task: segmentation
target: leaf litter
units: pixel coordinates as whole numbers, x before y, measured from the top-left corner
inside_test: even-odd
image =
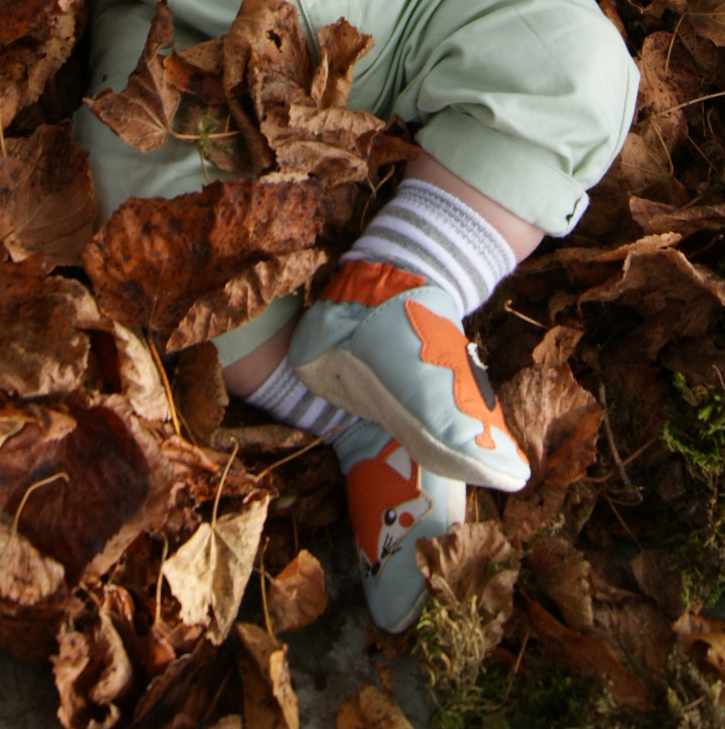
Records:
[[[172,12],[160,1],[140,60],[125,89],[85,100],[99,119],[137,150],[158,149],[172,137],[196,146],[206,163],[239,177],[171,200],[130,198],[96,231],[94,188],[85,153],[72,141],[68,125],[44,119],[42,100],[79,39],[88,9],[81,0],[3,2],[0,35],[0,501],[0,646],[21,658],[52,658],[64,727],[303,726],[283,635],[331,620],[329,578],[316,555],[325,528],[339,520],[340,479],[327,453],[301,432],[270,423],[226,397],[219,363],[207,340],[255,317],[272,299],[303,287],[308,300],[396,182],[395,166],[418,153],[403,125],[346,108],[354,66],[373,43],[342,18],[318,33],[319,61],[312,59],[292,6],[282,0],[247,0],[226,35],[191,48],[174,47]],[[500,726],[719,727],[725,717],[725,511],[722,444],[725,431],[724,180],[722,3],[715,0],[602,1],[601,6],[625,39],[643,74],[636,116],[621,154],[592,194],[592,205],[574,234],[556,248],[546,243],[466,325],[487,359],[512,428],[532,461],[533,478],[520,495],[472,493],[468,522],[441,539],[421,541],[417,558],[432,595],[408,641],[430,681],[436,726]],[[410,727],[385,680],[339,699],[338,727]]]

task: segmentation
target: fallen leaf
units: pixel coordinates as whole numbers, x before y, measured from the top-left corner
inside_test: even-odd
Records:
[[[85,8],[84,0],[65,0],[53,3],[46,13],[37,13],[32,31],[19,42],[10,42],[0,49],[0,129],[7,129],[19,111],[38,100],[47,83],[68,59],[74,46]],[[0,11],[3,19],[3,31],[10,37],[23,29],[22,23],[14,28],[12,22],[6,27],[7,9],[3,7]],[[38,5],[13,2],[13,13],[26,7],[28,12],[32,12]]]
[[[132,685],[133,670],[121,640],[108,615],[102,610],[99,614],[99,622],[88,634],[63,626],[58,637],[58,654],[52,657],[53,670],[60,699],[58,718],[66,729],[110,729],[120,721],[121,713],[116,701],[122,698]]]
[[[103,312],[128,326],[144,326],[165,336],[173,331],[199,297],[223,288],[226,283],[264,257],[272,257],[311,248],[322,225],[319,187],[313,182],[271,185],[245,180],[231,183],[213,183],[200,192],[183,195],[170,200],[131,198],[118,209],[86,248],[83,258]]]
[[[691,206],[680,209],[674,206],[633,196],[630,201],[630,206],[633,218],[643,229],[647,233],[659,233],[674,232],[686,237],[704,229],[713,230],[721,230],[725,225],[725,204]]]
[[[343,703],[338,713],[336,721],[336,729],[413,729],[412,725],[408,720],[403,712],[386,693],[370,685],[362,686],[359,693]]]
[[[688,0],[687,15],[695,31],[702,36],[707,38],[720,47],[725,46],[725,3],[721,0]]]
[[[243,720],[241,715],[230,715],[222,718],[209,729],[243,729]]]
[[[208,105],[226,105],[226,98],[222,81],[223,67],[223,38],[214,38],[181,51],[172,53],[163,60],[166,81],[175,87],[178,91],[198,97]]]
[[[118,93],[108,89],[102,91],[94,98],[86,101],[87,105],[100,120],[107,125],[129,145],[143,152],[159,149],[168,138],[181,97],[180,92],[169,83],[165,72],[163,58],[158,52],[173,45],[173,21],[166,0],[158,0],[156,10],[141,58],[128,80],[127,87]]]
[[[667,551],[650,549],[640,552],[631,562],[632,572],[641,591],[646,595],[656,601],[657,605],[673,620],[682,614],[684,607],[682,597],[682,579],[680,571],[675,564],[671,554]]]
[[[308,550],[301,550],[295,558],[275,577],[271,579],[269,586],[269,609],[275,633],[300,629],[314,622],[325,612],[327,605],[327,597],[324,571],[319,561]]]
[[[528,616],[532,627],[536,635],[542,643],[547,654],[560,661],[577,673],[603,680],[609,683],[612,696],[618,704],[646,712],[652,708],[648,692],[644,684],[624,667],[613,649],[606,640],[596,636],[576,632],[564,626],[553,617],[537,602],[530,602],[528,609]]]
[[[475,596],[481,609],[493,616],[501,616],[501,623],[510,616],[512,609],[512,591],[518,575],[520,555],[511,545],[504,535],[498,522],[490,521],[455,526],[449,534],[433,539],[418,539],[416,551],[417,562],[432,594],[445,603],[466,602]]]
[[[229,280],[222,289],[198,297],[172,332],[166,344],[167,351],[172,352],[200,343],[242,325],[263,311],[269,303],[282,296],[293,292],[310,279],[329,259],[326,251],[317,248],[273,257],[250,266],[245,272]]]
[[[91,238],[96,212],[94,187],[91,177],[87,154],[73,142],[69,125],[55,126],[43,126],[38,128],[30,138],[6,139],[7,157],[0,158],[0,240],[8,251],[13,261],[21,261],[34,254],[39,254],[48,260],[51,265],[79,265],[82,249]]]
[[[58,0],[29,0],[19,3],[14,0],[0,0],[0,13],[3,18],[3,24],[0,30],[0,46],[5,46],[29,34],[39,26],[48,22],[48,17]]]
[[[162,571],[174,595],[181,604],[181,619],[186,625],[209,625],[207,634],[213,645],[220,645],[229,633],[237,614],[254,562],[269,503],[269,495],[250,500],[241,513],[222,516],[215,524],[203,523],[189,541],[184,544],[163,564]]]
[[[244,715],[249,726],[258,727],[278,727],[286,729],[300,729],[298,699],[292,687],[287,658],[287,647],[280,644],[259,626],[247,623],[237,623],[236,632],[247,653],[240,658],[239,664],[244,685]]]
[[[567,624],[577,630],[585,630],[593,626],[594,616],[592,601],[592,586],[590,580],[591,566],[582,553],[575,549],[571,543],[564,538],[552,536],[544,536],[534,541],[528,557],[528,562],[534,574],[537,583],[559,608]]]
[[[725,678],[725,621],[707,617],[688,611],[681,616],[673,626],[674,631],[679,639],[687,648],[691,648],[697,644],[704,644],[707,649],[705,659],[719,674],[721,678]]]
[[[209,341],[181,352],[175,370],[175,374],[173,383],[176,403],[185,424],[200,442],[209,443],[213,434],[222,423],[229,400],[216,347]]]

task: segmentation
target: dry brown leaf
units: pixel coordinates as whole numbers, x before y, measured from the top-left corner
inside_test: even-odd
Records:
[[[65,571],[62,565],[40,552],[26,539],[20,533],[13,533],[9,524],[0,519],[0,558],[3,568],[0,578],[0,603],[11,603],[25,608],[50,599],[65,588],[64,577]]]
[[[3,19],[3,24],[0,30],[0,46],[7,45],[29,34],[39,26],[48,22],[48,17],[58,0],[29,0],[19,3],[15,0],[0,0],[0,15]]]
[[[25,426],[30,423],[38,423],[38,419],[29,411],[17,407],[10,403],[5,403],[0,406],[0,449],[10,439],[22,431]]]
[[[199,297],[219,289],[261,257],[271,257],[311,248],[322,226],[319,187],[313,182],[271,185],[247,181],[213,183],[200,192],[183,195],[170,200],[132,198],[119,208],[87,247],[83,258],[103,310],[111,317],[129,326],[144,326],[165,336],[173,331]]]
[[[707,647],[706,658],[707,662],[718,672],[721,678],[725,678],[725,621],[705,617],[692,612],[685,612],[672,627],[678,638],[686,647],[691,648],[697,644],[703,644]]]
[[[252,454],[270,454],[274,455],[302,449],[317,439],[314,434],[295,428],[280,424],[269,424],[256,426],[246,426],[235,428],[221,428],[215,432],[211,446],[219,450],[230,450],[236,442],[239,446],[240,452]]]
[[[594,617],[592,601],[591,566],[581,553],[568,541],[560,537],[545,536],[535,541],[528,556],[528,562],[534,573],[536,581],[559,608],[567,624],[576,630],[585,630],[592,627]]]
[[[160,148],[168,138],[181,97],[180,92],[169,83],[165,73],[163,59],[158,52],[173,45],[173,19],[165,0],[159,0],[142,55],[124,90],[117,93],[107,88],[94,98],[86,101],[87,105],[100,120],[107,125],[129,145],[141,151],[150,151]]]
[[[208,626],[207,634],[213,645],[220,645],[226,638],[236,617],[254,562],[269,503],[269,496],[265,495],[250,501],[239,515],[228,514],[219,518],[215,524],[203,523],[189,541],[184,544],[164,563],[162,570],[172,592],[181,604],[181,620],[188,625],[203,625]]]
[[[246,271],[228,281],[223,288],[199,297],[189,308],[184,317],[170,335],[166,347],[170,353],[207,340],[245,323],[263,311],[269,303],[282,296],[293,292],[313,277],[317,270],[329,261],[327,251],[315,248],[277,256],[250,266]]]
[[[682,583],[681,574],[670,553],[663,550],[645,550],[637,555],[631,562],[632,572],[641,591],[646,595],[656,601],[657,605],[673,620],[682,614],[684,607],[682,597]]]
[[[373,686],[367,685],[362,687],[359,693],[345,701],[340,708],[336,721],[336,729],[413,729],[412,725],[405,716],[403,712],[387,694]]]
[[[243,719],[241,715],[229,715],[222,718],[209,729],[243,729]]]
[[[300,629],[316,621],[324,612],[327,606],[327,597],[324,571],[319,561],[308,550],[301,550],[295,558],[275,577],[269,583],[269,607],[273,628],[276,633]]]
[[[31,137],[6,140],[7,157],[0,158],[0,239],[14,261],[21,261],[34,254],[42,255],[52,265],[79,265],[81,252],[91,237],[96,213],[94,189],[87,156],[72,140],[69,125],[56,126],[40,126]]]
[[[159,457],[156,441],[133,413],[127,401],[119,396],[90,398],[86,403],[66,407],[63,412],[32,406],[28,406],[39,422],[29,424],[0,449],[0,509],[14,515],[30,484],[57,473],[67,473],[69,482],[57,479],[30,496],[23,509],[19,524],[20,531],[39,549],[64,565],[69,585],[74,585],[83,573],[101,575],[115,562],[135,537],[146,529],[159,529],[166,515],[167,489],[165,468]]]
[[[58,637],[58,654],[52,657],[54,675],[60,698],[58,717],[66,729],[109,729],[119,722],[122,714],[115,702],[123,697],[132,685],[133,670],[121,640],[109,616],[102,610],[99,615],[99,623],[87,634],[63,626]]]
[[[520,555],[506,539],[498,522],[489,521],[455,526],[451,533],[436,539],[418,539],[416,553],[418,566],[425,578],[432,594],[445,603],[466,602],[476,595],[479,607],[492,616],[502,616],[502,622],[510,616],[512,609],[512,591],[518,575]]]
[[[708,268],[690,263],[684,254],[674,249],[664,249],[650,254],[630,253],[625,260],[620,275],[599,286],[591,289],[580,296],[579,305],[589,302],[608,302],[615,301],[638,310],[644,315],[646,328],[638,334],[648,357],[654,359],[665,344],[675,338],[703,336],[725,303],[725,280],[717,276]]]
[[[362,34],[344,18],[340,18],[336,23],[322,27],[318,33],[318,41],[320,52],[320,63],[314,74],[310,88],[310,95],[319,108],[346,107],[352,85],[353,71],[355,64],[370,51],[375,43],[371,35]]]
[[[652,706],[647,690],[643,683],[623,666],[610,644],[600,637],[575,632],[561,624],[538,603],[530,602],[528,610],[528,615],[532,628],[543,645],[546,652],[554,658],[561,661],[573,671],[609,682],[612,695],[617,703],[642,711],[650,710]]]
[[[725,2],[721,0],[689,0],[687,10],[687,17],[697,33],[721,47],[725,45]]]
[[[167,82],[175,87],[179,91],[196,96],[209,105],[226,105],[226,98],[222,81],[223,67],[223,38],[215,38],[179,52],[172,53],[164,59],[163,63]]]
[[[16,26],[12,21],[18,11],[23,15],[24,8],[31,14],[37,7],[37,2],[29,3],[6,0],[6,4],[12,4],[12,10],[8,11],[5,7],[0,8],[0,16],[4,19],[1,33],[9,37],[21,32],[24,36],[20,42],[11,42],[0,49],[0,129],[8,127],[19,111],[38,100],[48,82],[69,57],[82,24],[85,11],[85,2],[81,0],[67,0],[52,3],[44,14],[41,9],[35,19],[29,21],[33,27],[31,33],[25,37],[25,30],[30,29],[21,22]],[[10,22],[5,26],[9,11]]]
[[[249,726],[262,728],[300,729],[298,699],[292,687],[287,658],[287,646],[280,644],[259,626],[247,623],[237,623],[236,632],[248,655],[242,655],[239,662],[244,688],[244,715]]]
[[[685,237],[693,234],[701,230],[721,230],[725,225],[725,204],[704,205],[687,207],[680,209],[674,206],[637,197],[632,197],[630,201],[630,207],[633,218],[642,228],[647,233],[660,233],[673,232],[678,233]]]
[[[209,341],[181,352],[176,366],[174,380],[174,390],[176,403],[185,424],[199,441],[208,444],[216,430],[222,423],[229,400],[216,347]]]

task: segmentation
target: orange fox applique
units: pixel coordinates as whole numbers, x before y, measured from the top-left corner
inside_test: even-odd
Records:
[[[424,362],[449,369],[453,372],[454,399],[459,410],[483,424],[483,431],[474,439],[480,447],[495,451],[496,445],[492,433],[492,426],[510,436],[501,410],[478,358],[476,348],[452,322],[413,300],[407,300],[405,304],[405,309],[410,322],[421,342],[421,358]]]
[[[353,467],[347,477],[348,504],[358,549],[364,572],[368,576],[377,576],[384,566],[386,559],[397,552],[404,537],[432,508],[432,502],[420,487],[421,469],[397,442],[391,440],[375,458],[362,461]]]

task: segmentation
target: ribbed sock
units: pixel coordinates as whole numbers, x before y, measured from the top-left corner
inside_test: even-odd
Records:
[[[478,308],[492,293],[497,284],[515,268],[516,260],[512,249],[498,231],[479,214],[456,197],[434,185],[414,178],[408,178],[401,184],[395,197],[376,216],[350,251],[342,257],[342,262],[357,260],[391,263],[397,267],[419,274],[449,292],[458,306],[461,318]]]
[[[246,398],[246,402],[269,413],[282,422],[311,432],[322,437],[329,443],[334,443],[358,418],[334,406],[310,392],[294,373],[285,357],[276,369],[256,391]]]

